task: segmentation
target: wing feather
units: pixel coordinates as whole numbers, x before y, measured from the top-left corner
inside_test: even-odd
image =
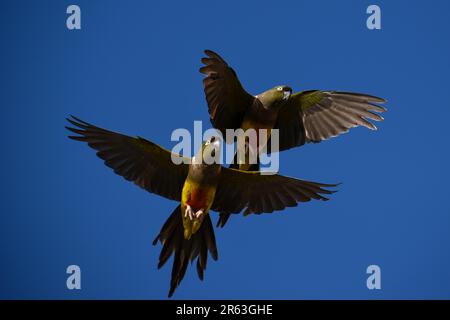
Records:
[[[210,50],[204,50],[207,57],[203,57],[201,61],[204,65],[198,70],[206,76],[203,80],[204,89],[211,121],[214,127],[222,132],[225,137],[225,129],[236,129],[240,127],[242,123],[244,115],[248,107],[252,105],[254,97],[245,91],[240,82],[235,72],[225,61],[225,60],[216,53]]]
[[[346,92],[312,90],[297,93],[292,96],[280,110],[275,128],[279,130],[280,144],[279,151],[286,150],[296,146],[299,146],[307,142],[319,142],[342,134],[348,132],[350,128],[362,126],[372,130],[377,130],[376,126],[371,121],[382,121],[385,119],[379,114],[388,111],[381,105],[386,102],[384,99],[370,95]]]
[[[252,213],[258,214],[271,212],[281,210],[287,207],[291,207],[296,206],[298,202],[306,202],[312,199],[325,201],[329,199],[324,195],[330,195],[336,191],[326,189],[338,186],[335,184],[325,184],[291,178],[279,175],[262,175],[258,172],[253,171],[244,171],[228,168],[223,168],[217,189],[215,199],[211,208],[215,211],[233,213],[238,213],[244,210],[244,215]]]
[[[65,127],[70,131],[78,135],[68,137],[74,140],[85,142],[92,148],[97,150],[97,156],[103,160],[106,166],[112,168],[114,172],[129,181],[133,181],[135,184],[148,191],[170,199],[180,201],[182,188],[188,172],[188,159],[184,159],[183,163],[179,165],[173,164],[171,152],[149,141],[139,137],[135,138],[110,131],[97,127],[72,116],[72,119],[67,119],[74,127]],[[178,154],[172,156],[180,157]]]

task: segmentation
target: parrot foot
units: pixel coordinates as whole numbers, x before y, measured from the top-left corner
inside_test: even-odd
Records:
[[[194,211],[190,205],[187,205],[187,206],[185,210],[185,217],[189,217],[190,220],[198,220],[202,218],[203,218],[204,210],[205,209],[201,209],[196,212],[194,212]]]

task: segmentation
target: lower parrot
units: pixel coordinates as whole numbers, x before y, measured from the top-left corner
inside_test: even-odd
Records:
[[[312,199],[321,200],[329,200],[324,196],[336,192],[328,189],[337,186],[333,184],[325,184],[301,180],[280,175],[262,175],[258,172],[250,172],[222,167],[219,163],[204,162],[205,156],[213,157],[222,150],[221,139],[217,137],[212,137],[205,141],[199,151],[190,159],[173,153],[144,138],[129,136],[103,129],[72,116],[67,119],[74,127],[65,127],[75,134],[68,137],[74,140],[84,142],[97,151],[97,156],[117,174],[150,192],[178,202],[176,207],[162,227],[153,244],[161,242],[162,248],[159,258],[158,268],[162,267],[174,253],[169,295],[171,297],[185,275],[188,264],[196,259],[196,267],[199,278],[203,280],[207,263],[208,251],[214,260],[219,259],[213,227],[210,216],[210,211],[238,213],[242,211],[246,214],[251,213],[259,214],[272,212],[295,206],[300,202],[306,202]],[[174,157],[181,161],[173,161]]]

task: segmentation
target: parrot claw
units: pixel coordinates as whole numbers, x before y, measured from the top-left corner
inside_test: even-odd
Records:
[[[204,210],[203,209],[199,209],[201,210],[197,211],[195,215],[197,219],[201,218],[204,212]]]
[[[201,209],[196,212],[194,212],[194,211],[190,205],[187,205],[186,209],[185,210],[185,217],[189,217],[189,218],[191,221],[201,219],[204,213],[204,211],[205,210]]]
[[[188,204],[185,210],[185,217],[189,217],[190,220],[193,220],[194,216],[194,213],[192,207],[189,205]]]

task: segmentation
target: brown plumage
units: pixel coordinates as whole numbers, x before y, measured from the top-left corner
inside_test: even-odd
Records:
[[[84,142],[97,151],[97,155],[117,174],[150,192],[179,202],[179,204],[166,221],[153,243],[162,242],[162,248],[159,259],[158,268],[162,267],[173,253],[174,256],[169,294],[169,298],[183,279],[189,262],[196,260],[198,277],[203,280],[209,252],[214,260],[219,258],[209,210],[249,214],[253,212],[257,214],[268,213],[314,199],[319,200],[329,200],[324,196],[335,192],[325,189],[336,185],[304,181],[279,175],[262,175],[258,172],[249,172],[221,167],[219,164],[206,164],[202,161],[198,163],[175,154],[143,138],[128,136],[103,129],[74,117],[67,119],[74,127],[66,128],[76,134],[68,137],[75,140]],[[220,152],[220,140],[212,138],[204,143],[198,155],[204,156],[206,145],[212,145],[215,152]],[[201,215],[192,221],[186,216],[189,205],[198,213],[202,211]],[[173,164],[172,159],[181,160],[179,165]]]
[[[203,80],[205,96],[207,100],[211,123],[226,136],[226,129],[279,129],[279,142],[277,150],[271,150],[270,138],[259,143],[257,147],[259,151],[267,144],[267,152],[282,151],[309,143],[317,143],[342,134],[348,132],[350,128],[362,126],[375,131],[376,127],[371,121],[383,121],[382,117],[378,114],[387,110],[379,104],[386,103],[384,99],[370,95],[357,93],[315,90],[292,93],[292,89],[287,86],[278,86],[254,96],[248,93],[243,87],[236,73],[220,55],[210,50],[205,50],[206,57],[200,59],[204,65],[199,71],[206,76]],[[230,212],[221,212],[218,226],[224,226],[230,216]],[[239,168],[246,170],[259,170],[258,164],[250,166],[241,164]],[[231,167],[238,167],[234,163]]]

